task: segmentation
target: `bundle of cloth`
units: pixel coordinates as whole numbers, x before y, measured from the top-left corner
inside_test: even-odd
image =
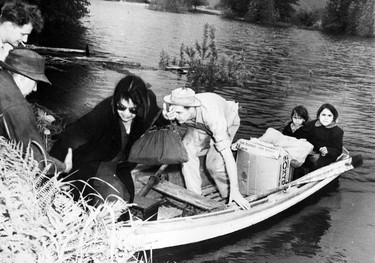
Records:
[[[268,128],[264,134],[260,138],[259,136],[258,140],[273,144],[275,146],[283,148],[290,155],[292,159],[291,164],[294,167],[300,167],[304,163],[307,156],[311,153],[313,149],[313,145],[304,139],[299,139],[292,137],[284,135],[279,131],[273,128]]]

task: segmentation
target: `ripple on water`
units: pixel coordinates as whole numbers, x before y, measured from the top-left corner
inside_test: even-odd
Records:
[[[319,32],[288,28],[274,28],[233,21],[210,15],[174,14],[150,11],[142,5],[124,2],[91,0],[90,15],[81,22],[89,31],[56,32],[48,42],[60,47],[62,42],[73,48],[79,48],[88,43],[93,51],[102,54],[109,60],[120,58],[139,63],[149,69],[134,71],[151,83],[160,103],[164,95],[184,84],[183,80],[172,74],[157,70],[160,54],[163,49],[178,57],[181,42],[192,46],[196,40],[201,41],[203,25],[208,22],[216,27],[216,42],[220,55],[243,55],[245,68],[252,73],[252,77],[244,87],[227,87],[218,91],[223,96],[234,99],[240,103],[241,126],[237,137],[260,137],[268,127],[281,128],[290,118],[290,112],[294,106],[301,104],[306,106],[313,119],[320,104],[328,102],[336,106],[340,114],[339,125],[344,131],[344,145],[354,154],[361,154],[364,159],[363,166],[344,174],[340,181],[340,188],[331,196],[327,196],[287,217],[272,223],[258,231],[252,229],[232,241],[228,239],[208,249],[197,250],[187,255],[170,256],[163,261],[196,262],[327,262],[374,262],[373,248],[375,233],[373,218],[374,205],[375,135],[375,40],[352,37],[324,35]],[[38,94],[45,94],[45,102],[58,110],[63,109],[79,115],[112,92],[115,84],[124,74],[113,70],[86,66],[70,68],[62,71],[49,69],[47,75],[52,78],[53,88],[39,88]]]

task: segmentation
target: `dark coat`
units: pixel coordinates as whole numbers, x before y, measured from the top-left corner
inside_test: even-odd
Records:
[[[303,126],[298,129],[297,130],[293,132],[291,127],[292,121],[291,121],[287,123],[287,124],[284,128],[282,132],[282,134],[287,136],[294,137],[298,139],[303,138],[304,136]]]
[[[150,107],[149,113],[144,120],[137,116],[133,120],[130,132],[128,136],[123,136],[121,120],[115,116],[111,106],[112,96],[105,99],[101,102],[91,111],[67,127],[54,145],[51,150],[51,154],[61,160],[66,154],[68,147],[73,148],[73,166],[72,173],[67,179],[68,181],[79,179],[87,182],[89,178],[96,176],[106,181],[111,180],[112,182],[114,172],[126,187],[131,202],[134,196],[134,184],[131,175],[131,171],[137,165],[126,161],[132,145],[150,126],[160,109],[157,105],[155,94],[149,89]],[[103,167],[103,164],[108,165],[107,174],[97,174],[99,167]],[[157,122],[162,122],[163,118],[159,118]],[[106,170],[101,169],[101,172]]]
[[[65,168],[65,164],[49,156],[45,148],[37,127],[35,117],[31,109],[29,104],[14,81],[12,76],[7,70],[1,70],[0,75],[0,136],[20,142],[26,147],[31,140],[39,144],[44,152],[42,153],[41,149],[34,144],[30,144],[33,150],[34,158],[40,163],[44,159],[44,155],[55,164],[58,171],[63,171]]]
[[[332,127],[326,127],[320,124],[320,123],[317,119],[312,121],[306,122],[303,128],[304,136],[314,147],[313,150],[314,152],[319,153],[319,148],[326,146],[329,154],[320,157],[316,165],[315,169],[322,167],[329,164],[333,162],[341,155],[343,146],[343,130],[336,125],[332,125]]]

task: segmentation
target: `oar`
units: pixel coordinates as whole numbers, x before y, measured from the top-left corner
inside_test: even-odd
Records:
[[[253,195],[246,197],[246,201],[253,202],[259,200],[268,196],[275,193],[288,189],[289,187],[296,186],[309,183],[321,181],[326,179],[336,174],[334,173],[329,173],[333,168],[329,169],[331,167],[327,166],[312,172],[307,175],[296,180],[288,184],[282,185],[278,187],[268,190],[259,194]],[[355,168],[361,166],[363,162],[363,159],[361,155],[354,155],[356,156],[352,156],[350,162],[347,163],[347,165],[351,165]],[[325,169],[326,171],[327,172],[323,173],[321,169]]]
[[[149,177],[149,180],[146,185],[144,185],[142,189],[139,191],[137,195],[145,197],[149,192],[152,188],[154,186],[158,184],[160,180],[163,173],[164,173],[168,166],[169,165],[165,164],[161,166],[160,167],[157,172],[153,175]]]

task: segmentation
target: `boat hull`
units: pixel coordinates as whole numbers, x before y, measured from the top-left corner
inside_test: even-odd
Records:
[[[248,210],[242,210],[234,204],[222,210],[193,216],[155,221],[134,221],[134,233],[142,250],[158,249],[191,244],[211,239],[227,235],[249,227],[266,220],[288,209],[304,200],[325,187],[340,176],[344,172],[354,168],[351,164],[351,158],[347,158],[313,172],[319,174],[323,173],[327,175],[324,180],[303,184],[305,185],[299,187],[295,186],[291,187],[285,191],[280,191],[270,195],[266,198],[250,203],[253,207]]]

